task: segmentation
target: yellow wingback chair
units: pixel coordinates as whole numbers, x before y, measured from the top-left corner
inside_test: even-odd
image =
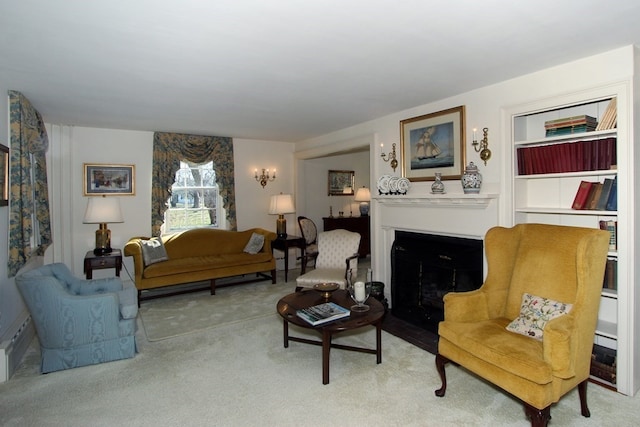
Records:
[[[444,396],[446,388],[445,364],[451,360],[523,401],[526,415],[531,419],[532,426],[546,426],[550,417],[550,406],[571,390],[578,386],[582,416],[590,417],[586,401],[586,391],[608,246],[609,234],[603,230],[585,228],[535,224],[520,224],[511,228],[495,227],[488,231],[485,240],[485,249],[488,267],[486,280],[480,289],[464,293],[449,293],[444,298],[444,320],[439,325],[439,339],[436,366],[442,380],[442,387],[435,392],[437,396]],[[531,316],[521,317],[525,293],[557,302],[556,307],[571,305],[569,312],[549,320],[539,331],[543,336],[538,339],[506,329],[516,319],[531,321]],[[549,311],[536,309],[530,313],[536,313],[536,322],[548,317]]]

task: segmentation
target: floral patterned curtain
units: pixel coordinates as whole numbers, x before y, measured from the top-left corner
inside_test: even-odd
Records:
[[[10,107],[10,217],[8,268],[9,277],[15,276],[21,267],[34,255],[44,255],[45,251],[52,241],[51,234],[45,154],[48,148],[48,139],[42,116],[19,91],[9,91]]]
[[[168,200],[171,195],[171,187],[175,180],[175,174],[179,168],[181,160],[197,163],[204,163],[212,161],[216,176],[216,180],[226,213],[228,222],[232,230],[237,229],[236,218],[234,180],[233,145],[232,138],[224,137],[191,135],[187,134],[154,132],[153,157],[152,202],[152,236],[160,235]]]

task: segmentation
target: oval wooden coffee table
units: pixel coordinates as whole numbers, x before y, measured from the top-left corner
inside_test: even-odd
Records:
[[[315,290],[309,289],[286,295],[277,302],[277,310],[283,319],[284,347],[288,348],[290,341],[322,346],[322,370],[323,384],[329,384],[329,356],[331,348],[354,351],[376,355],[376,363],[381,364],[381,326],[385,311],[383,305],[371,296],[365,303],[371,308],[365,312],[351,312],[350,316],[321,325],[313,326],[296,315],[296,310],[309,307],[329,301],[349,309],[354,303],[346,290],[338,290],[333,292],[328,300]],[[376,348],[374,349],[335,344],[331,342],[333,335],[340,332],[356,329],[369,325],[376,326]],[[317,330],[321,333],[322,340],[318,341],[289,335],[289,323],[305,328]]]

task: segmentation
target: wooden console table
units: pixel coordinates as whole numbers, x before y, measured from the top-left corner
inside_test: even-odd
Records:
[[[336,229],[344,229],[359,233],[361,237],[358,253],[361,258],[370,254],[370,216],[360,216],[358,217],[323,217],[323,223],[324,231],[328,231]]]

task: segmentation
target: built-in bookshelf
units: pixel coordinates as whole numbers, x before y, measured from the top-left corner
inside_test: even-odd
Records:
[[[625,394],[633,395],[639,386],[635,337],[636,333],[634,310],[638,299],[633,288],[634,279],[632,222],[634,217],[633,162],[630,158],[631,134],[631,92],[627,84],[616,84],[579,93],[565,95],[511,108],[507,111],[511,120],[511,198],[514,223],[541,223],[600,228],[615,224],[614,244],[610,246],[603,286],[595,340],[596,348],[605,352],[607,362],[614,354],[615,362],[605,373],[601,365],[592,369],[592,379]],[[617,194],[614,205],[603,204],[604,200],[599,200],[603,187],[615,181]],[[581,187],[586,181],[592,192],[584,194],[598,200],[576,204]],[[557,128],[558,123],[575,121],[583,118],[589,122],[589,127]],[[598,362],[603,358],[599,353]]]

